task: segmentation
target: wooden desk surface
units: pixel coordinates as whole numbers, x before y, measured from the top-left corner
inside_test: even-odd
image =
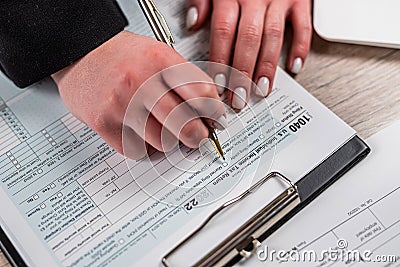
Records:
[[[356,130],[362,138],[366,138],[382,129],[395,120],[400,119],[400,50],[333,43],[327,42],[314,35],[312,48],[303,70],[295,79],[329,108]],[[0,251],[0,267],[11,265]]]

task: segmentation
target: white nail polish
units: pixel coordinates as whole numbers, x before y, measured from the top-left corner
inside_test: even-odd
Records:
[[[258,80],[257,87],[255,91],[256,95],[258,95],[260,97],[266,97],[268,93],[269,89],[270,83],[269,79],[265,77],[263,77]]]
[[[214,81],[217,86],[218,95],[219,93],[221,96],[224,92],[226,85],[226,77],[223,73],[215,75],[214,80]]]
[[[198,11],[196,7],[193,6],[188,9],[186,17],[186,27],[189,31],[197,22],[198,18]]]
[[[232,103],[232,107],[240,110],[244,108],[246,104],[246,92],[245,88],[241,87],[239,87],[235,89],[233,93]]]
[[[299,58],[296,58],[293,62],[292,68],[291,71],[293,74],[298,74],[301,70],[303,66],[303,64],[302,59],[298,57]]]
[[[219,130],[223,130],[227,128],[228,126],[228,122],[225,116],[223,115],[217,119],[214,123],[215,124],[213,124],[215,128]]]

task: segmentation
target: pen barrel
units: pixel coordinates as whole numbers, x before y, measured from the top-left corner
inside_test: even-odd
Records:
[[[154,34],[157,40],[166,44],[173,48],[173,39],[169,29],[169,27],[167,31],[164,27],[168,27],[163,25],[164,18],[162,16],[158,11],[154,4],[151,0],[138,0],[139,5],[141,8]]]

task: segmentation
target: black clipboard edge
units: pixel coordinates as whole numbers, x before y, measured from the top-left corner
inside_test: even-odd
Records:
[[[28,266],[24,261],[21,256],[4,231],[0,226],[0,247],[3,253],[6,257],[10,264],[15,267],[26,267]]]
[[[334,153],[300,180],[296,184],[300,193],[300,197],[302,201],[299,205],[280,220],[266,232],[262,235],[259,241],[262,242],[269,236],[294,216],[330,186],[347,172],[361,161],[369,154],[371,150],[365,142],[357,136],[356,135]],[[237,256],[229,262],[227,266],[231,266],[239,262],[242,258],[241,256]]]

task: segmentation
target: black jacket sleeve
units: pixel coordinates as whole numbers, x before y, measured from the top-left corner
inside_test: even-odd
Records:
[[[88,53],[121,31],[127,25],[127,21],[115,0],[1,0],[0,5],[0,68],[18,87],[25,87],[42,79],[62,69]]]

